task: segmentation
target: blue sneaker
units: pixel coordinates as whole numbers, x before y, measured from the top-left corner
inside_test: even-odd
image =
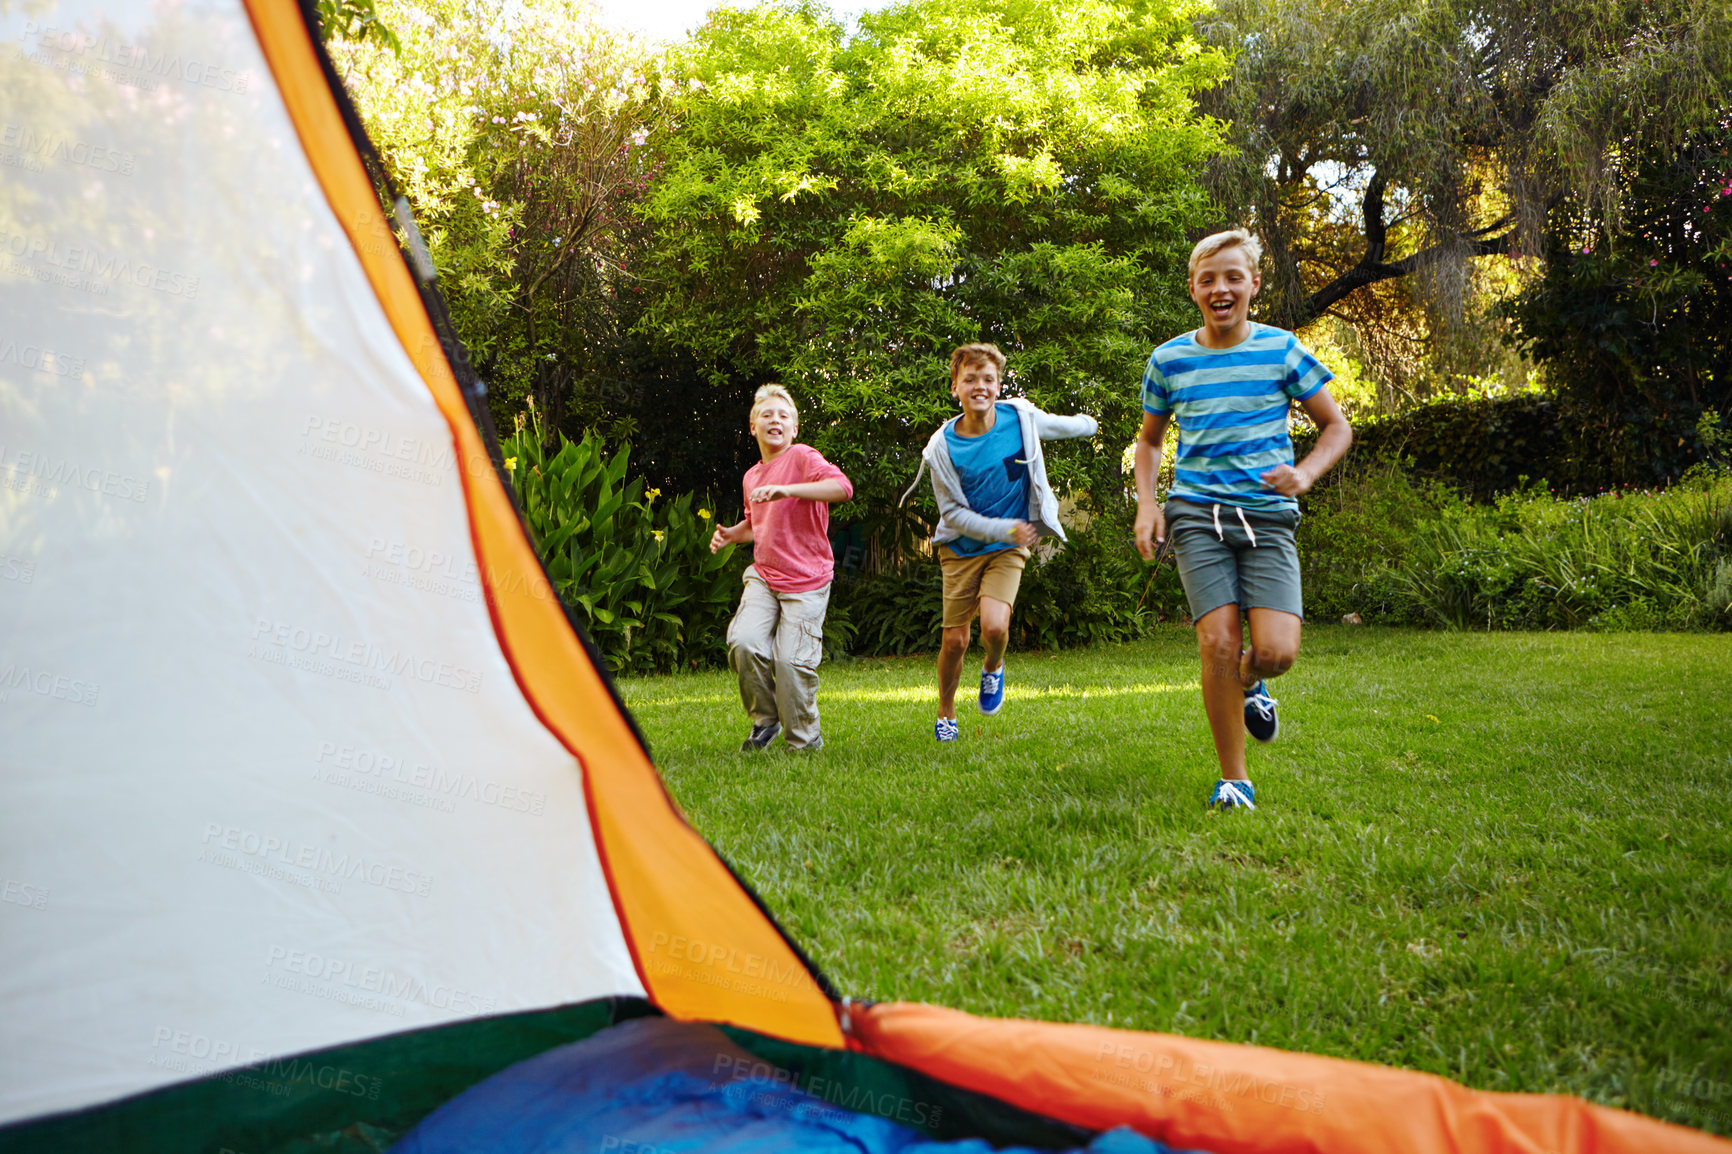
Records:
[[[1259,743],[1269,743],[1276,739],[1279,731],[1279,720],[1276,712],[1277,700],[1268,694],[1265,682],[1260,680],[1256,685],[1244,691],[1244,719],[1247,732]]]
[[[935,722],[935,739],[939,742],[953,742],[959,739],[959,726],[957,720],[940,718]]]
[[[1248,780],[1237,780],[1219,779],[1207,803],[1210,808],[1217,808],[1222,810],[1245,809],[1254,810],[1254,786]]]
[[[989,716],[994,715],[1002,709],[1004,702],[1004,668],[1002,664],[997,673],[982,672],[981,676],[978,701],[980,713]]]

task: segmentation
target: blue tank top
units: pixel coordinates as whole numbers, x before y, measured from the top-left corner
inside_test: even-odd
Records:
[[[995,406],[995,425],[988,433],[974,438],[957,435],[954,423],[945,427],[946,445],[960,478],[964,499],[973,511],[986,517],[1028,519],[1029,478],[1019,416],[1014,407],[1001,403]],[[969,556],[1010,548],[1007,543],[981,541],[964,535],[946,543],[959,555]]]

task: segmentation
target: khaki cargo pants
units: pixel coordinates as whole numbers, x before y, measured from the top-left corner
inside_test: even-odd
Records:
[[[789,748],[800,749],[819,741],[820,732],[817,702],[818,669],[822,656],[823,627],[831,586],[800,593],[777,594],[750,565],[744,572],[742,598],[727,632],[730,666],[738,676],[743,704],[754,726],[780,721]]]

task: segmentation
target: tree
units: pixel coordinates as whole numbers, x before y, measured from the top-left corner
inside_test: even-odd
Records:
[[[1008,386],[1049,408],[1092,411],[1110,431],[1095,445],[1054,453],[1056,481],[1109,498],[1117,494],[1120,451],[1134,424],[1139,375],[1150,346],[1193,322],[1182,286],[1191,230],[1206,220],[1208,203],[1194,176],[1217,143],[1216,128],[1195,114],[1190,93],[1220,77],[1225,61],[1187,34],[1192,8],[1157,0],[915,0],[863,18],[852,36],[815,3],[720,10],[667,64],[672,108],[652,141],[662,162],[641,211],[654,232],[645,271],[654,284],[640,329],[692,358],[718,385],[714,394],[689,399],[688,421],[744,423],[749,386],[773,378],[794,386],[802,400],[804,435],[851,474],[858,496],[848,513],[886,515],[913,476],[924,435],[955,409],[945,389],[948,350],[963,341],[994,340],[1010,355]]]
[[[611,373],[621,314],[616,302],[634,286],[626,266],[640,226],[631,206],[646,184],[651,160],[644,144],[663,108],[645,47],[602,26],[583,0],[531,0],[498,9],[452,0],[346,0],[342,8],[332,0],[331,51],[392,176],[408,196],[441,276],[459,333],[489,384],[502,428],[531,395],[552,429],[568,416],[592,416]],[[565,411],[588,397],[589,413]]]
[[[1642,484],[1669,480],[1708,451],[1699,423],[1704,412],[1732,420],[1732,122],[1724,122],[1676,149],[1652,149],[1618,177],[1625,229],[1614,233],[1583,203],[1568,200],[1554,210],[1545,275],[1508,308],[1518,335],[1547,368],[1560,393],[1597,417],[1605,452],[1614,458],[1614,474]]]
[[[1235,150],[1214,163],[1209,184],[1230,215],[1250,222],[1268,247],[1262,313],[1274,323],[1297,330],[1325,315],[1340,316],[1373,335],[1408,295],[1420,306],[1395,326],[1414,340],[1454,328],[1486,288],[1475,259],[1541,254],[1553,209],[1567,197],[1615,233],[1624,227],[1620,157],[1677,147],[1720,114],[1732,92],[1732,18],[1723,0],[1225,0],[1198,24],[1205,41],[1236,53],[1230,80],[1207,96],[1206,108],[1230,122]]]

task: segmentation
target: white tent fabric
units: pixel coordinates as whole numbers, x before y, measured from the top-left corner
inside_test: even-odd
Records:
[[[96,0],[0,12],[0,792],[0,1122],[99,1102],[273,1056],[469,1017],[642,992],[598,862],[576,761],[531,713],[500,650],[479,581],[450,430],[394,335],[308,165],[239,2]]]

